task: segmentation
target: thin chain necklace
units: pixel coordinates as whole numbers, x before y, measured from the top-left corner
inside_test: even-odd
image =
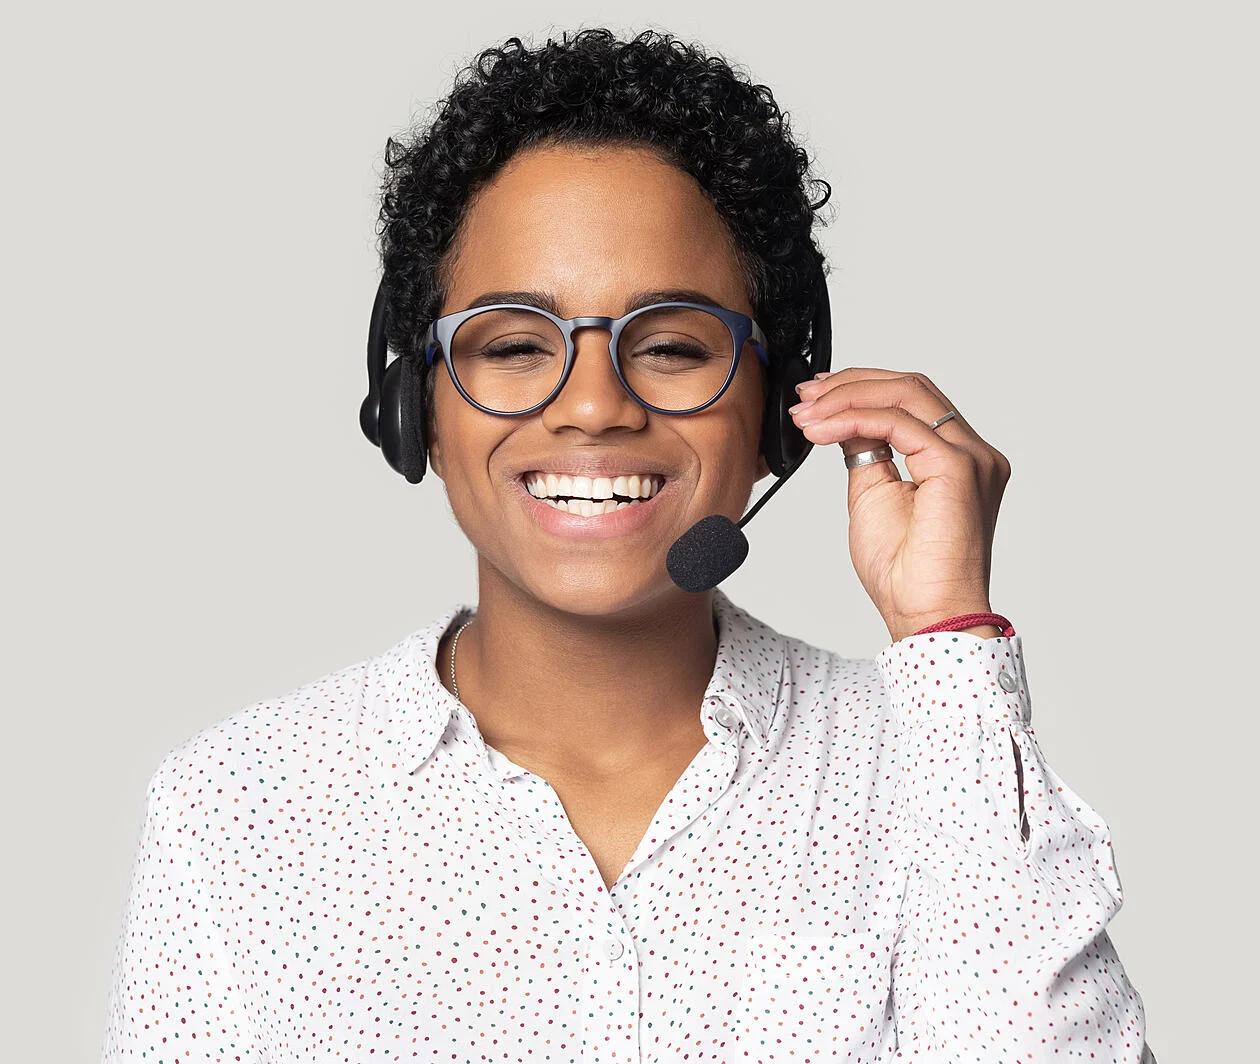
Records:
[[[451,644],[449,659],[449,667],[452,691],[455,698],[459,701],[459,691],[456,679],[455,664],[455,657],[457,644],[462,633],[472,622],[473,618],[461,625],[456,632]]]

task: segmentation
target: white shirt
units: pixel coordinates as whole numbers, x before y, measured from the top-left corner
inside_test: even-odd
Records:
[[[472,714],[441,685],[434,659],[441,635],[474,612],[461,604],[380,655],[238,712],[169,752],[153,775],[115,967],[105,1043],[105,1061],[371,1062],[728,1062],[1146,1060],[1144,1007],[1104,930],[1123,902],[1107,824],[1046,765],[1033,732],[1020,635],[985,640],[965,632],[903,637],[871,659],[847,659],[774,631],[715,591],[718,661],[699,712],[708,741],[677,781],[610,891],[550,785],[484,743]],[[1022,763],[1023,819],[1013,741]]]

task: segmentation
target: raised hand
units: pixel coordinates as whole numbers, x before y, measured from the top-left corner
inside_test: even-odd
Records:
[[[935,430],[928,427],[955,407],[925,375],[874,368],[849,368],[805,382],[797,388],[802,402],[791,409],[794,421],[815,444],[841,443],[846,456],[887,443],[904,456],[911,481],[903,481],[893,460],[880,461],[848,471],[849,547],[855,571],[895,641],[936,622],[965,613],[991,612],[989,589],[993,537],[1002,496],[1012,470],[1006,457],[980,437],[959,412]]]

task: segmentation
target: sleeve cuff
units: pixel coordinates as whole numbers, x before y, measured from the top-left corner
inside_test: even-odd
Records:
[[[967,632],[937,632],[905,637],[884,648],[877,657],[894,716],[900,728],[911,727],[928,720],[980,714],[985,721],[1027,724],[1031,721],[1031,705],[1022,651],[1022,637],[1018,634],[987,639]]]

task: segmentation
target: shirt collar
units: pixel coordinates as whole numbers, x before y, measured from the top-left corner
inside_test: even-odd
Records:
[[[375,660],[367,678],[366,709],[385,745],[383,755],[398,769],[412,774],[429,758],[460,705],[440,681],[436,658],[437,648],[447,630],[475,616],[475,606],[455,604],[432,623],[408,635]],[[760,747],[767,744],[779,705],[785,660],[784,637],[734,603],[719,589],[714,590],[713,602],[718,641],[716,661],[701,708],[701,715],[712,712],[714,700],[729,706],[738,716],[741,725]]]

